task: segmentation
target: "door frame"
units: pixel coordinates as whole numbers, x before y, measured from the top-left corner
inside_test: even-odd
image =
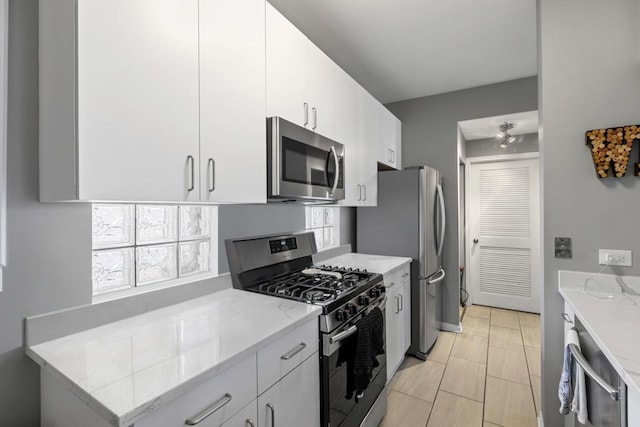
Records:
[[[538,281],[540,304],[540,311],[542,308],[542,303],[543,291],[542,287],[543,275],[543,231],[542,179],[541,161],[539,152],[530,152],[526,153],[519,153],[487,156],[471,157],[466,157],[465,178],[465,215],[466,219],[465,228],[465,274],[467,278],[471,277],[471,254],[470,211],[470,175],[473,164],[492,163],[507,162],[523,160],[538,160],[538,185],[539,211],[538,228],[539,226],[538,246],[540,254],[538,277]],[[467,290],[470,294],[466,306],[473,305],[473,295],[471,287],[467,285]]]

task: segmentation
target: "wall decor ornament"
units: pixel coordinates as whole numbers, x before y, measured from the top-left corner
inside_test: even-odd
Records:
[[[640,125],[629,125],[621,127],[602,129],[594,129],[586,132],[586,145],[591,146],[592,157],[598,178],[607,178],[611,176],[618,178],[623,177],[626,173],[631,151],[635,139],[640,139]],[[635,175],[640,177],[640,163],[635,163]]]

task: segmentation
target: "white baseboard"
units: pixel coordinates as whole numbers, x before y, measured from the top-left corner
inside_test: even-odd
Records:
[[[537,421],[538,427],[544,427],[544,424],[542,414],[540,413],[537,417]]]
[[[441,321],[440,329],[443,331],[453,332],[457,333],[461,333],[462,331],[462,326],[460,325],[456,325],[448,323],[442,322]]]

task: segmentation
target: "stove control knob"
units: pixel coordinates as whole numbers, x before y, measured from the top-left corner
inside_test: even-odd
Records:
[[[358,310],[356,305],[349,303],[351,304],[347,304],[346,309],[352,315],[358,314],[357,313]]]
[[[362,295],[358,297],[358,304],[365,306],[369,304],[370,300],[367,296],[363,295]]]
[[[373,288],[368,291],[368,295],[372,298],[374,298],[374,299],[379,297],[381,293],[379,289],[375,288]]]
[[[341,308],[337,310],[335,315],[336,319],[336,320],[341,321],[347,320],[349,316],[349,311]]]

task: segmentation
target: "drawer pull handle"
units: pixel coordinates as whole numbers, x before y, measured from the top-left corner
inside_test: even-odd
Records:
[[[274,407],[271,403],[267,403],[266,405],[267,407],[271,412],[271,427],[275,427],[275,411]]]
[[[410,274],[409,273],[405,273],[401,275],[402,278],[406,277]]]
[[[304,342],[302,343],[301,343],[289,352],[281,356],[282,361],[283,360],[288,360],[290,359],[307,347],[307,346]]]
[[[565,314],[563,311],[562,316],[565,322],[570,323],[568,324],[572,324],[574,323],[570,316],[566,313]]]
[[[226,394],[218,401],[212,404],[212,405],[193,417],[186,420],[185,424],[190,426],[198,424],[229,403],[232,399],[232,395],[228,393],[224,393]]]
[[[250,419],[247,419],[246,421],[246,425],[249,427],[255,427],[255,426],[254,422]]]
[[[395,286],[395,282],[389,282],[389,284],[388,288],[393,288],[391,287]]]

